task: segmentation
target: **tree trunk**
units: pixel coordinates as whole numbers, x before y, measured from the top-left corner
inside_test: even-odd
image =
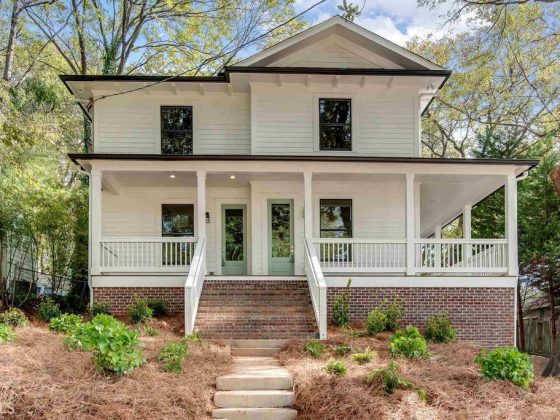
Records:
[[[523,312],[521,298],[521,294],[519,284],[517,290],[517,302],[518,318],[517,316],[519,326],[518,331],[518,344],[520,351],[525,352],[525,342],[524,329]]]
[[[14,52],[15,48],[17,28],[18,19],[20,10],[19,9],[19,0],[13,0],[13,4],[10,22],[10,27],[7,42],[6,52],[5,57],[3,74],[2,79],[6,81],[9,81],[12,72]]]
[[[542,374],[543,377],[554,376],[560,376],[560,336],[557,332],[556,327],[556,317],[554,287],[552,273],[548,273],[547,278],[549,288],[550,312],[550,316],[552,343],[552,352],[547,364]]]

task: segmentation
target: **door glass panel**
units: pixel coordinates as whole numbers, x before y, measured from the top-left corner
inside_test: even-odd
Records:
[[[243,224],[244,220],[243,213],[243,209],[225,209],[224,224],[225,222],[225,261],[244,261],[243,236],[244,228]]]
[[[291,257],[291,226],[290,204],[271,203],[271,231],[272,253],[272,257],[275,258]]]

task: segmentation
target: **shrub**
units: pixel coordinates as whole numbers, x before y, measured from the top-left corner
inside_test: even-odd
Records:
[[[344,344],[341,345],[333,346],[331,348],[334,353],[341,356],[345,355],[351,352],[352,351],[352,347],[348,345]]]
[[[368,317],[366,323],[366,331],[368,336],[374,336],[381,332],[385,330],[387,318],[385,313],[382,312],[380,308],[376,308],[370,312],[369,311]]]
[[[39,319],[43,321],[48,322],[53,318],[59,317],[61,315],[61,311],[58,303],[54,302],[51,298],[47,298],[40,303],[37,308],[37,315]]]
[[[189,355],[187,342],[183,340],[175,342],[171,342],[167,344],[162,348],[158,357],[158,361],[163,364],[162,368],[164,371],[172,373],[179,374],[183,372],[182,363]]]
[[[56,332],[61,332],[67,334],[72,332],[78,325],[82,324],[82,317],[78,315],[74,314],[63,314],[58,317],[51,319],[49,327],[50,330]]]
[[[143,331],[146,336],[153,337],[159,335],[159,330],[156,328],[150,325],[146,325],[143,329]]]
[[[90,322],[78,325],[66,340],[67,345],[72,349],[81,349],[85,351],[90,351],[93,353],[94,361],[98,369],[109,372],[113,372],[119,375],[129,374],[136,368],[146,362],[142,356],[142,351],[137,348],[141,343],[138,339],[139,331],[133,330],[128,330],[124,324],[111,316],[104,314],[100,314],[93,318]]]
[[[199,330],[195,330],[192,334],[185,336],[182,340],[186,341],[187,342],[196,342],[200,343],[202,342],[202,338],[201,334]]]
[[[16,336],[16,334],[12,331],[12,327],[11,326],[6,324],[0,323],[0,344],[1,342],[5,342],[12,341]]]
[[[482,374],[486,380],[502,380],[509,381],[518,386],[527,390],[534,379],[533,365],[528,354],[520,352],[517,348],[511,347],[506,348],[497,348],[490,351],[485,350],[476,358],[476,362],[480,365]]]
[[[351,279],[349,279],[347,285],[343,294],[335,299],[333,306],[333,317],[332,315],[333,324],[340,327],[346,327],[349,325],[350,315],[350,295],[349,291],[351,283]]]
[[[304,345],[304,349],[311,357],[318,358],[321,356],[324,351],[325,347],[324,344],[317,340],[313,340],[308,342]]]
[[[345,375],[347,371],[347,369],[344,363],[343,362],[331,359],[327,363],[325,367],[326,371],[329,373],[337,375]]]
[[[136,324],[144,322],[152,318],[153,312],[151,308],[149,307],[147,299],[141,298],[135,295],[133,299],[133,303],[127,306],[127,311],[129,319],[132,324]]]
[[[352,355],[352,359],[356,362],[361,365],[363,364],[370,363],[373,358],[377,356],[377,352],[373,351],[368,348],[363,352],[359,353],[355,353]]]
[[[395,361],[390,361],[388,366],[389,367],[375,370],[369,373],[366,378],[366,384],[379,386],[386,394],[391,394],[400,389],[415,389],[422,400],[426,400],[426,391],[416,386],[410,381],[400,376],[398,372],[399,366]]]
[[[387,300],[383,300],[381,305],[386,316],[385,331],[395,331],[400,328],[400,323],[401,319],[404,314],[404,310],[401,305],[400,300],[399,302],[396,298],[391,304],[387,304]]]
[[[403,356],[409,358],[416,358],[425,357],[429,354],[428,351],[426,340],[422,337],[417,328],[409,325],[405,330],[398,330],[391,339],[390,350],[393,355],[398,356]]]
[[[101,303],[94,303],[90,306],[89,311],[89,313],[92,318],[100,314],[112,315],[111,306],[107,303],[99,302]]]
[[[444,313],[432,316],[428,320],[427,325],[425,331],[425,336],[427,340],[434,342],[440,342],[442,343],[455,341],[456,337],[456,331],[454,327],[453,329],[452,323],[448,315]]]
[[[169,303],[166,299],[162,298],[155,298],[153,299],[149,299],[148,302],[148,306],[152,311],[152,313],[154,317],[160,317],[168,314],[169,307]]]
[[[0,314],[0,324],[5,324],[9,326],[16,327],[22,327],[26,326],[28,321],[27,317],[24,312],[17,308],[13,307],[1,313]]]

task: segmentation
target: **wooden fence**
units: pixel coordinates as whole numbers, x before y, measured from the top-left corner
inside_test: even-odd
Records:
[[[551,326],[549,318],[530,318],[528,319],[524,319],[524,326],[525,346],[526,352],[537,355],[548,356],[550,355],[552,347],[551,330],[550,326]],[[557,320],[557,331],[560,331],[560,321]]]

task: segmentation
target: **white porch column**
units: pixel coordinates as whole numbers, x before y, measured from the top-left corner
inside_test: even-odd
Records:
[[[101,240],[102,230],[102,172],[93,168],[90,177],[90,200],[91,206],[90,210],[91,224],[91,266],[90,271],[91,275],[99,275],[100,273]]]
[[[441,246],[440,244],[436,244],[435,249],[435,267],[437,268],[441,268]],[[441,239],[442,237],[442,229],[441,225],[436,225],[434,232],[435,239]]]
[[[508,274],[512,276],[518,276],[518,249],[517,226],[517,180],[514,173],[506,175],[505,193],[506,237],[508,241],[507,245],[508,249]]]
[[[406,176],[406,275],[415,275],[415,223],[415,216],[414,193],[415,189],[414,186],[414,174],[407,173]]]
[[[197,234],[198,238],[206,238],[206,181],[206,171],[198,171],[197,174],[197,230],[198,230]]]
[[[313,238],[313,213],[312,190],[312,172],[305,172],[304,175],[304,226],[305,240]]]
[[[469,203],[464,206],[463,217],[463,239],[468,240],[472,240],[472,204]],[[464,264],[468,264],[469,261],[472,255],[472,244],[464,244],[463,255]]]

